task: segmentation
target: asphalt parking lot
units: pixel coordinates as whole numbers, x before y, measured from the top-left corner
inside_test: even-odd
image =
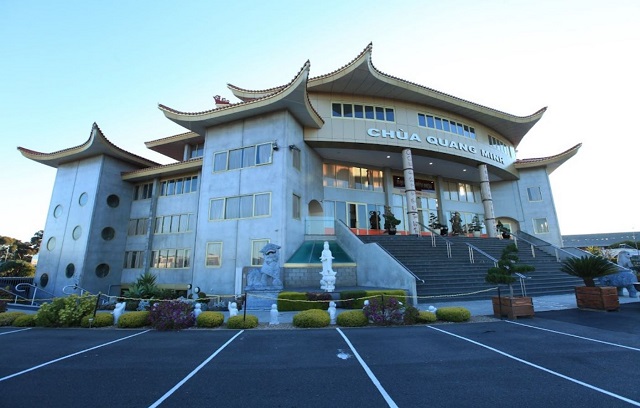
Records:
[[[499,407],[508,406],[531,407],[605,407],[640,406],[640,387],[635,377],[640,361],[640,303],[623,304],[618,312],[593,312],[574,309],[536,313],[534,318],[506,321],[384,328],[265,330],[192,329],[178,332],[113,329],[21,329],[10,327],[0,328],[0,349],[3,353],[0,368],[0,407],[179,407],[189,406],[260,407],[325,407],[329,406],[406,407]]]

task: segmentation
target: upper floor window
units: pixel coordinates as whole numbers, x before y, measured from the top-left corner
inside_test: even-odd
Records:
[[[395,113],[393,108],[378,106],[338,103],[332,103],[332,116],[335,117],[350,118],[374,120],[391,122],[395,122]]]
[[[224,151],[214,153],[214,172],[218,172],[268,164],[272,162],[273,143],[271,142],[261,144],[235,149]]]
[[[209,220],[218,220],[262,217],[270,215],[271,193],[260,193],[256,194],[213,199],[210,201],[209,216]]]
[[[222,247],[222,242],[207,242],[206,249],[206,254],[205,267],[221,267]]]
[[[383,172],[379,170],[375,170],[364,168],[325,163],[323,166],[323,186],[328,187],[347,188],[351,189],[375,191],[383,191]]]
[[[189,193],[197,191],[198,187],[198,176],[188,176],[190,177],[185,177],[168,180],[161,181],[161,189],[160,196],[167,196],[183,194]]]
[[[141,235],[145,235],[147,232],[148,218],[141,218],[139,219],[130,219],[128,227],[128,235],[130,236]]]
[[[176,233],[187,232],[191,230],[191,222],[192,214],[178,214],[177,215],[173,215],[161,216],[155,218],[154,234],[161,234]]]
[[[548,222],[546,218],[538,218],[533,220],[534,231],[536,235],[537,234],[549,233],[549,227]]]
[[[301,219],[301,197],[295,194],[293,194],[292,199],[292,217],[295,219]]]
[[[542,201],[542,198],[541,191],[540,187],[531,187],[527,188],[528,196],[529,201]]]
[[[198,157],[202,157],[204,152],[204,144],[202,143],[196,143],[198,144],[194,144],[190,145],[190,154],[189,159],[197,158]]]
[[[290,149],[292,153],[292,164],[295,169],[300,170],[301,170],[301,150],[296,147]]]
[[[474,186],[469,184],[464,183],[448,182],[442,182],[443,194],[443,199],[454,201],[469,202],[480,202],[478,189]]]
[[[124,268],[127,269],[139,269],[143,268],[144,251],[125,251]]]
[[[473,139],[476,139],[476,134],[474,128],[465,124],[449,119],[436,116],[418,113],[418,125],[420,126],[457,134],[461,136]]]
[[[134,191],[133,200],[141,200],[148,199],[152,197],[153,189],[153,183],[144,183],[146,184],[141,184],[134,186]]]
[[[489,141],[489,145],[496,149],[501,151],[512,156],[510,147],[506,145],[506,144],[494,137],[489,135],[488,137]]]

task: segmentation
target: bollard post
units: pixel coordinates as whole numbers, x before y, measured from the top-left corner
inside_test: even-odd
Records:
[[[498,291],[498,296],[499,308],[500,318],[502,321],[503,317],[502,308],[501,297],[500,286],[497,287]]]
[[[247,293],[245,292],[242,297],[243,303],[243,322],[246,322],[247,304]]]

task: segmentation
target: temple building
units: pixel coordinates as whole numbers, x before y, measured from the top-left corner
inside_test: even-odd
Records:
[[[159,104],[159,108],[166,118],[184,127],[186,132],[145,143],[146,147],[176,161],[164,166],[119,148],[94,123],[87,142],[52,153],[43,153],[19,147],[20,152],[27,158],[57,169],[35,278],[39,288],[59,296],[67,285],[76,285],[90,291],[117,294],[145,271],[154,273],[163,287],[184,289],[193,284],[208,294],[233,294],[242,292],[247,268],[262,264],[261,249],[268,243],[278,244],[284,269],[305,266],[294,259],[298,250],[310,241],[336,238],[347,254],[343,266],[355,270],[352,284],[376,285],[375,264],[350,250],[352,237],[384,233],[385,206],[399,219],[398,235],[429,235],[442,225],[449,233],[470,234],[473,230],[487,238],[497,237],[497,223],[515,233],[519,230],[558,247],[563,245],[548,175],[579,151],[580,144],[550,157],[518,159],[515,150],[532,127],[542,118],[545,108],[525,117],[511,115],[382,73],[372,64],[372,45],[368,46],[353,60],[333,72],[310,78],[310,63],[304,63],[290,83],[259,91],[228,85],[237,102],[216,95],[214,108],[198,112],[184,112]]]

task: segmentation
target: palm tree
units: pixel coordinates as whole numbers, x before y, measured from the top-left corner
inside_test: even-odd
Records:
[[[581,278],[587,287],[595,287],[595,279],[601,277],[618,272],[617,266],[601,256],[585,256],[578,258],[568,258],[563,261],[561,267],[561,271],[573,276]]]

